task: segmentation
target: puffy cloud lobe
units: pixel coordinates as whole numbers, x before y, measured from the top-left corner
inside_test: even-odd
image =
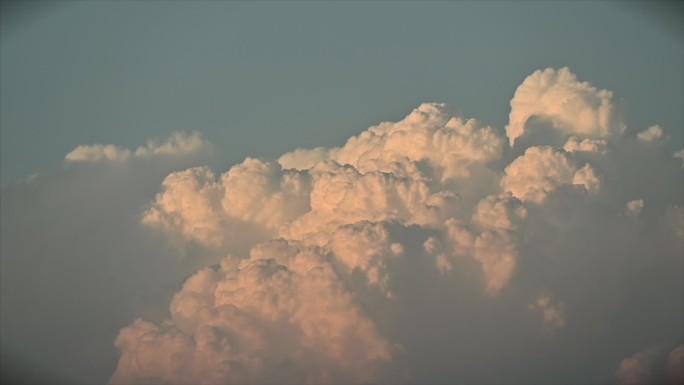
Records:
[[[664,139],[664,133],[662,128],[658,125],[654,125],[641,132],[637,133],[637,138],[642,141],[647,142],[655,142]]]
[[[252,251],[251,258],[238,262],[227,257],[215,268],[205,268],[189,278],[171,303],[171,318],[159,326],[139,320],[122,330],[115,343],[122,352],[117,371],[111,379],[110,383],[126,383],[143,379],[159,383],[257,383],[281,381],[303,383],[337,382],[344,378],[348,381],[368,381],[374,378],[374,367],[392,359],[392,349],[389,343],[379,335],[375,326],[354,303],[351,295],[341,283],[327,255],[321,250],[283,241],[260,245]],[[273,253],[286,265],[267,257]],[[304,373],[298,367],[309,368]]]
[[[350,139],[336,154],[336,160],[340,163],[353,165],[363,172],[374,170],[387,170],[388,164],[406,158],[411,161],[425,161],[441,170],[441,181],[457,177],[468,177],[470,166],[475,163],[484,163],[498,159],[501,155],[503,141],[493,129],[482,125],[474,119],[464,120],[459,117],[449,117],[444,104],[429,103],[421,105],[404,119],[396,123],[387,122],[371,128],[360,135]]]
[[[619,368],[617,373],[620,385],[642,385],[650,383],[652,378],[651,365],[655,351],[646,351],[637,353],[627,358],[623,359],[620,363]]]
[[[355,269],[363,272],[369,284],[377,287],[389,297],[393,297],[389,287],[388,267],[386,263],[386,258],[403,253],[403,249],[400,243],[391,243],[388,232],[382,225],[364,221],[340,227],[333,233],[328,247],[332,250],[337,260],[341,262],[350,272]]]
[[[625,127],[621,117],[612,101],[612,92],[605,90],[599,90],[587,82],[580,82],[575,75],[567,67],[557,70],[550,68],[536,71],[525,79],[523,83],[517,88],[511,103],[511,109],[509,117],[509,123],[506,127],[506,132],[511,147],[517,139],[526,133],[526,126],[529,120],[534,117],[550,120],[553,128],[564,135],[573,135],[583,138],[609,138],[622,133]]]
[[[548,193],[565,184],[583,186],[589,193],[596,193],[600,190],[601,182],[595,170],[588,163],[578,169],[572,160],[562,151],[555,150],[549,147],[529,147],[523,155],[517,158],[506,167],[505,176],[501,182],[502,188],[521,200],[542,203]]]
[[[280,226],[309,210],[309,202],[310,182],[307,176],[296,171],[282,170],[278,163],[248,158],[242,164],[236,165],[218,179],[210,169],[202,167],[172,173],[162,182],[163,191],[158,194],[152,205],[144,214],[142,219],[143,223],[160,228],[172,233],[181,235],[202,245],[219,249],[239,244],[238,250],[244,251],[255,242],[268,239],[276,234]]]
[[[585,138],[581,140],[575,136],[571,136],[564,145],[563,148],[566,152],[588,152],[607,153],[607,144],[606,140],[600,139],[595,139]]]
[[[674,272],[684,227],[678,202],[658,202],[631,185],[621,185],[622,177],[629,174],[623,156],[662,153],[662,146],[650,146],[637,138],[621,138],[624,125],[612,104],[612,93],[578,81],[567,69],[534,72],[516,91],[506,132],[511,143],[526,134],[528,120],[539,117],[552,123],[542,128],[560,134],[562,148],[534,145],[504,165],[502,135],[475,120],[451,116],[444,104],[424,103],[398,122],[384,122],[349,139],[341,148],[301,150],[282,155],[277,162],[249,158],[218,177],[205,166],[172,173],[163,182],[162,189],[143,216],[143,223],[162,230],[180,242],[193,242],[225,256],[215,268],[205,268],[189,279],[171,303],[171,319],[157,325],[138,320],[123,330],[116,342],[123,355],[111,382],[157,381],[202,383],[387,381],[386,370],[412,354],[399,347],[422,345],[399,331],[421,329],[415,335],[434,338],[465,318],[489,313],[485,309],[512,309],[525,337],[563,332],[573,352],[599,340],[587,337],[580,327],[596,330],[594,317],[609,317],[605,305],[622,306],[615,294],[629,290],[631,280],[622,280],[616,270],[640,272],[648,247],[658,245],[654,266]],[[473,328],[485,350],[497,347],[487,339],[494,321],[478,322]],[[672,175],[670,162],[661,174],[652,175],[652,183],[664,186],[681,181],[682,174]],[[432,358],[406,363],[407,371],[429,372]],[[590,300],[581,300],[594,282],[602,283]],[[434,332],[424,325],[443,316],[445,321]],[[638,372],[638,359],[626,363],[624,372]],[[643,162],[675,160],[655,154]],[[464,354],[458,342],[446,354]],[[645,199],[653,215],[640,215]],[[464,308],[447,312],[452,300]],[[654,228],[649,233],[635,231],[640,225]],[[624,249],[615,241],[626,237]],[[668,300],[677,297],[676,290],[667,294]],[[459,363],[439,367],[446,371]],[[471,383],[473,377],[457,377]]]

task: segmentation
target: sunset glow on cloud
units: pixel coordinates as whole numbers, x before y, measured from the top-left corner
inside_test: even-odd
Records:
[[[682,170],[679,160],[666,150],[664,128],[654,125],[631,135],[611,92],[582,81],[567,68],[547,68],[527,77],[514,94],[505,137],[496,129],[452,113],[441,103],[423,103],[400,121],[379,123],[334,148],[299,149],[272,160],[249,158],[220,174],[204,166],[168,173],[153,200],[140,213],[140,222],[149,230],[168,238],[176,248],[196,247],[189,257],[206,253],[205,266],[190,275],[169,304],[169,317],[161,322],[131,320],[114,342],[121,355],[110,383],[356,383],[431,382],[447,378],[452,383],[546,382],[566,378],[578,365],[601,381],[625,384],[642,383],[653,378],[677,378],[681,362],[681,304],[659,328],[641,329],[647,322],[636,315],[645,300],[652,312],[682,302],[683,249]],[[205,145],[198,136],[177,136],[164,144],[151,144],[132,152],[111,146],[80,146],[67,156],[67,162],[104,160],[116,162],[131,158],[192,153]],[[640,352],[592,348],[640,329]],[[500,369],[478,378],[468,368],[477,361]],[[654,346],[671,353],[656,367]],[[657,273],[663,286],[650,285]],[[512,355],[519,350],[530,349],[531,355]],[[536,368],[547,365],[550,374]]]

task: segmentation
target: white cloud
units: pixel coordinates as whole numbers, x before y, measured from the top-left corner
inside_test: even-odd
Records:
[[[187,280],[182,290],[176,294],[171,304],[171,318],[159,326],[139,320],[122,330],[115,343],[122,353],[117,370],[110,383],[128,383],[143,378],[165,383],[212,383],[279,382],[316,383],[369,381],[375,379],[373,368],[391,360],[393,347],[379,335],[374,324],[353,301],[353,297],[341,283],[326,254],[317,248],[307,248],[295,243],[278,241],[253,248],[251,258],[238,263],[227,257],[217,268],[202,269]],[[270,255],[277,255],[286,265],[281,264]],[[295,368],[308,368],[304,372]]]
[[[581,140],[575,136],[571,136],[564,145],[563,148],[566,152],[584,152],[607,153],[607,144],[606,140],[600,139],[595,139],[585,138]]]
[[[634,200],[627,202],[627,213],[632,216],[638,216],[643,208],[644,207],[644,203],[642,199],[637,199],[639,200]]]
[[[637,138],[642,141],[647,142],[656,142],[665,139],[664,133],[662,127],[654,125],[649,127],[645,130],[637,133]]]
[[[177,132],[171,134],[167,140],[160,142],[157,140],[150,140],[146,146],[141,146],[134,150],[122,148],[111,144],[105,145],[99,144],[78,146],[64,157],[66,162],[92,162],[103,161],[124,162],[134,158],[142,158],[156,156],[186,156],[206,152],[211,152],[213,148],[210,143],[201,138],[200,134],[196,132],[189,134],[182,132]]]
[[[117,161],[125,161],[130,159],[132,152],[128,149],[123,149],[111,144],[107,145],[96,144],[94,145],[80,145],[66,155],[65,160],[73,162],[93,162],[102,160]]]
[[[444,104],[424,103],[397,122],[383,122],[351,138],[342,147],[293,150],[274,161],[249,158],[220,175],[203,166],[169,174],[141,219],[143,223],[164,233],[181,246],[194,244],[211,255],[224,255],[217,266],[198,271],[175,296],[166,322],[136,321],[123,329],[116,343],[122,354],[111,382],[157,381],[178,382],[387,382],[424,381],[477,382],[479,377],[468,370],[474,361],[492,359],[479,353],[501,348],[511,354],[527,349],[544,357],[515,357],[515,371],[500,361],[489,382],[506,382],[517,372],[516,381],[556,382],[566,363],[578,362],[572,351],[598,351],[599,335],[618,336],[635,334],[629,323],[609,330],[599,328],[616,315],[638,319],[646,307],[658,312],[682,299],[678,291],[649,285],[645,263],[673,287],[681,287],[678,228],[676,188],[683,175],[661,146],[648,146],[638,139],[621,137],[625,126],[609,92],[579,81],[568,69],[536,71],[515,92],[507,133],[509,140],[532,137],[545,130],[558,136],[517,142],[515,149],[503,149],[504,139],[497,130],[470,119],[452,115]],[[644,333],[655,338],[675,338],[682,317],[674,315],[672,319]],[[595,381],[599,368],[584,359],[579,383]],[[624,378],[640,375],[639,357],[623,364]],[[567,352],[553,361],[548,336],[562,332],[554,341]],[[650,212],[638,221],[625,221],[625,211],[636,216],[647,200]],[[538,371],[539,360],[551,368],[547,376]],[[647,179],[659,189],[645,189],[639,182]],[[451,356],[461,357],[461,362],[445,362]],[[642,294],[623,299],[634,290]]]
[[[632,136],[621,136],[624,126],[608,92],[579,81],[568,69],[537,71],[517,89],[507,133],[515,148],[505,148],[503,132],[474,120],[452,115],[444,104],[424,103],[398,121],[379,123],[335,148],[298,149],[275,160],[249,158],[218,173],[196,161],[212,147],[197,135],[178,135],[131,150],[110,146],[81,146],[69,154],[58,176],[41,176],[3,191],[2,222],[3,285],[10,281],[43,309],[71,283],[81,290],[89,279],[116,292],[102,301],[85,301],[98,312],[90,314],[79,304],[84,292],[69,288],[68,311],[41,311],[38,331],[13,314],[29,314],[15,289],[3,327],[27,340],[59,329],[61,346],[84,346],[68,342],[77,325],[126,324],[115,341],[121,355],[110,381],[114,383],[319,383],[326,382],[515,383],[602,382],[600,375],[648,341],[680,342],[684,293],[682,175],[679,162],[663,149]],[[169,311],[106,311],[126,301],[147,297]],[[639,356],[624,363],[624,378],[638,378],[644,360]],[[35,267],[35,262],[61,277],[56,280]],[[144,283],[159,290],[153,296],[140,285]],[[107,267],[80,269],[89,263]]]
[[[558,70],[550,68],[536,71],[525,79],[523,83],[517,88],[511,103],[511,109],[509,117],[509,123],[506,127],[506,132],[511,146],[515,143],[516,139],[524,135],[527,130],[526,126],[531,118],[540,118],[550,120],[553,129],[564,135],[574,135],[581,138],[609,138],[622,133],[625,128],[622,118],[612,100],[612,92],[605,90],[599,90],[587,82],[580,82],[575,75],[566,67]]]
[[[527,201],[542,203],[548,193],[563,185],[575,185],[584,187],[589,193],[595,193],[600,190],[601,182],[596,172],[588,163],[579,168],[574,163],[563,151],[559,151],[549,147],[529,147],[523,155],[517,158],[506,167],[505,176],[501,182],[502,188],[512,193],[514,197]]]

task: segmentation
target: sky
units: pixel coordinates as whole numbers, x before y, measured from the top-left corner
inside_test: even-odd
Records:
[[[35,2],[1,2],[0,45],[1,325],[3,378],[22,383],[104,384],[151,383],[533,383],[624,384],[676,382],[684,370],[684,174],[684,37],[681,2],[500,1],[410,2],[245,2],[189,1]]]

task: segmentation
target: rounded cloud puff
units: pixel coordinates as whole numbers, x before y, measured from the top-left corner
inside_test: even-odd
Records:
[[[566,67],[557,70],[550,68],[536,71],[525,79],[523,83],[516,89],[514,96],[510,103],[511,107],[506,133],[511,147],[517,139],[526,133],[528,121],[534,117],[549,120],[553,129],[564,135],[574,135],[584,138],[608,138],[622,133],[625,128],[622,118],[612,100],[612,92],[605,90],[599,90],[587,82],[579,82],[575,74]]]

